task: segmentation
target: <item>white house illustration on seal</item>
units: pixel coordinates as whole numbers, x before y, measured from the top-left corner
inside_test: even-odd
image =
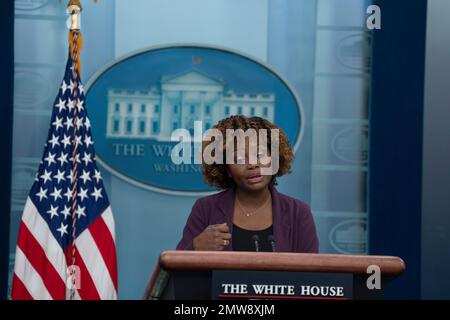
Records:
[[[275,94],[254,93],[238,94],[231,90],[224,92],[224,82],[205,75],[197,71],[193,70],[174,76],[162,76],[160,89],[153,87],[148,90],[138,90],[112,89],[108,90],[107,137],[112,138],[147,139],[155,139],[159,141],[170,141],[172,131],[179,128],[189,129],[193,135],[194,121],[203,120],[203,130],[208,130],[221,119],[236,114],[251,116],[259,116],[273,122],[274,118]]]

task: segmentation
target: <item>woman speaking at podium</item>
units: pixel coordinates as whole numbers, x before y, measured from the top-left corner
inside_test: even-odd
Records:
[[[318,241],[315,226],[310,208],[306,203],[278,192],[276,188],[276,178],[289,173],[292,161],[294,156],[287,137],[283,131],[279,130],[279,165],[277,173],[273,175],[262,175],[260,170],[264,167],[259,160],[254,164],[250,164],[248,153],[249,147],[245,148],[246,161],[243,165],[236,161],[232,164],[207,164],[203,161],[203,171],[205,182],[225,191],[198,199],[193,206],[185,227],[181,241],[177,244],[177,250],[246,251],[291,252],[318,253]],[[218,122],[214,127],[220,131],[225,138],[227,129],[242,130],[254,129],[258,132],[265,128],[270,135],[270,129],[280,129],[270,122],[259,117],[232,116]],[[224,137],[223,150],[225,155],[227,144]],[[270,151],[271,138],[267,138],[267,144]],[[210,142],[204,142],[203,149],[207,146]]]

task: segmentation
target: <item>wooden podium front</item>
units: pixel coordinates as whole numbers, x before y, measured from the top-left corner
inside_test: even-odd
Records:
[[[194,251],[165,251],[160,256],[145,290],[144,299],[174,299],[189,300],[204,299],[321,299],[337,300],[356,299],[382,299],[386,285],[405,270],[405,264],[401,258],[390,256],[367,256],[324,254],[238,252]]]

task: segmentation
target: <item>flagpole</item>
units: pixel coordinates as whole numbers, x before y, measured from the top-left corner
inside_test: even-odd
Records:
[[[96,164],[95,153],[85,102],[85,96],[80,73],[81,34],[79,20],[82,8],[80,1],[69,1],[67,9],[69,16],[69,51],[64,76],[53,104],[51,123],[40,164],[24,208],[18,236],[11,295],[12,300],[40,300],[117,299],[117,258],[116,253],[114,220],[101,175]],[[60,192],[67,190],[63,197]],[[54,158],[59,155],[58,162]]]
[[[72,83],[74,87],[74,115],[73,119],[74,123],[74,133],[72,158],[73,164],[73,172],[72,205],[72,239],[71,262],[70,274],[72,283],[71,282],[70,300],[75,300],[76,287],[76,283],[79,283],[76,272],[76,248],[75,244],[76,234],[76,224],[77,218],[76,214],[77,208],[78,171],[78,146],[79,144],[77,140],[79,138],[77,133],[78,125],[78,99],[77,92],[78,84],[81,68],[79,53],[82,45],[79,19],[82,8],[81,4],[79,0],[70,0],[68,6],[68,10],[71,16],[71,23],[69,35],[69,40],[70,54],[72,62]]]

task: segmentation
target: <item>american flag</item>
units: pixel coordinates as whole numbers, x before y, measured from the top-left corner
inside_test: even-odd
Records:
[[[12,299],[117,299],[117,264],[115,242],[114,220],[100,172],[96,166],[91,127],[85,104],[85,95],[77,67],[77,59],[69,55],[64,78],[55,101],[47,141],[37,175],[26,202],[19,230],[13,279]]]

